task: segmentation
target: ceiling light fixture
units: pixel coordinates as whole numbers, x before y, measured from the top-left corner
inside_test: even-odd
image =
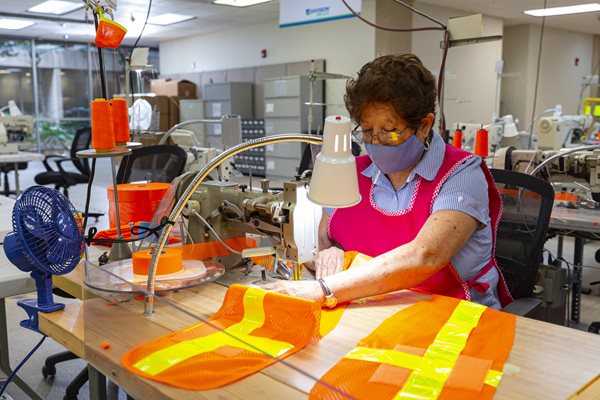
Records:
[[[182,22],[196,18],[195,16],[184,15],[172,13],[166,13],[154,16],[153,16],[148,19],[148,23],[151,24],[164,26]]]
[[[246,7],[255,5],[268,2],[273,0],[213,0],[213,4],[230,6],[237,7]]]
[[[537,17],[554,16],[571,14],[600,11],[600,3],[589,3],[583,4],[570,6],[556,7],[541,9],[527,10],[522,13]]]
[[[18,19],[0,18],[0,30],[6,29],[7,30],[18,30],[31,26],[35,24],[35,22],[27,20]]]
[[[66,14],[81,8],[85,6],[85,3],[82,2],[76,3],[68,1],[58,0],[48,0],[27,9],[28,12],[45,14],[60,15]]]

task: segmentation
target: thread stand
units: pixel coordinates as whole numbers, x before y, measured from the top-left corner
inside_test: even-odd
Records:
[[[121,231],[119,206],[116,173],[113,158],[126,156],[131,154],[131,149],[129,148],[117,147],[110,151],[99,152],[94,149],[89,149],[78,151],[75,156],[82,158],[111,158],[111,169],[114,192],[115,212],[115,217],[117,232],[117,240],[121,240],[123,239]],[[127,243],[120,243],[118,242],[113,244],[109,253],[109,261],[117,261],[132,258],[132,253]]]

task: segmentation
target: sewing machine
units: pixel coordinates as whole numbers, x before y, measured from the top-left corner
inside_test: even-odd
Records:
[[[0,121],[0,154],[15,154],[19,151],[17,143],[9,142],[9,138],[7,130],[4,124]]]
[[[600,150],[582,151],[561,156],[550,162],[547,169],[542,170],[541,174],[547,177],[554,187],[556,193],[569,194],[575,195],[570,198],[566,196],[557,196],[557,201],[563,201],[565,206],[574,207],[596,208],[600,199]],[[529,173],[543,161],[560,152],[553,150],[512,150],[508,148],[502,148],[496,152],[493,162],[493,168],[510,169],[518,172]]]
[[[567,147],[576,147],[582,144],[586,132],[592,123],[592,117],[588,115],[562,115],[558,116],[542,117],[535,123],[534,132],[537,138],[537,145],[540,150],[557,150]]]
[[[29,115],[18,115],[16,116],[0,116],[0,124],[5,127],[8,139],[11,142],[22,142],[25,138],[33,133],[34,129],[34,124],[33,117]]]
[[[188,220],[186,242],[208,242],[218,240],[214,233],[209,229],[203,219],[211,226],[221,239],[244,237],[248,234],[259,235],[266,238],[274,246],[273,252],[277,261],[266,266],[271,272],[287,279],[291,278],[293,270],[296,266],[314,260],[318,252],[318,228],[322,213],[322,208],[309,201],[307,197],[309,180],[305,179],[284,182],[282,191],[274,191],[269,188],[270,181],[262,178],[260,190],[254,190],[245,185],[231,182],[211,181],[202,183],[188,202],[183,214]],[[226,269],[232,269],[235,263],[245,262],[235,255],[227,261]],[[179,194],[187,185],[185,179],[178,189]],[[292,263],[292,268],[286,265],[286,261]]]
[[[194,133],[195,132],[181,129],[177,129],[170,133],[170,138],[175,144],[184,149],[187,153],[187,158],[184,172],[197,172],[223,151],[219,149],[210,147],[201,147],[200,143]],[[216,171],[221,181],[229,181],[231,177],[231,173],[234,168],[234,164],[232,160],[228,160],[218,166]]]

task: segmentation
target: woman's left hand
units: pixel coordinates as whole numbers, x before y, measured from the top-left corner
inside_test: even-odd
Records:
[[[316,301],[323,304],[324,298],[324,294],[320,284],[316,281],[280,281],[261,286],[262,289],[268,290],[289,295],[291,296],[303,298]]]

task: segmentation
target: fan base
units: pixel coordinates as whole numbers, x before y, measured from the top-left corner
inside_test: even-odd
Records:
[[[20,324],[23,327],[34,331],[40,333],[39,329],[38,320],[38,313],[41,312],[48,313],[64,309],[65,305],[61,303],[54,303],[47,305],[38,305],[37,299],[34,298],[30,299],[18,300],[17,305],[24,309],[28,315],[28,319],[21,321]]]

